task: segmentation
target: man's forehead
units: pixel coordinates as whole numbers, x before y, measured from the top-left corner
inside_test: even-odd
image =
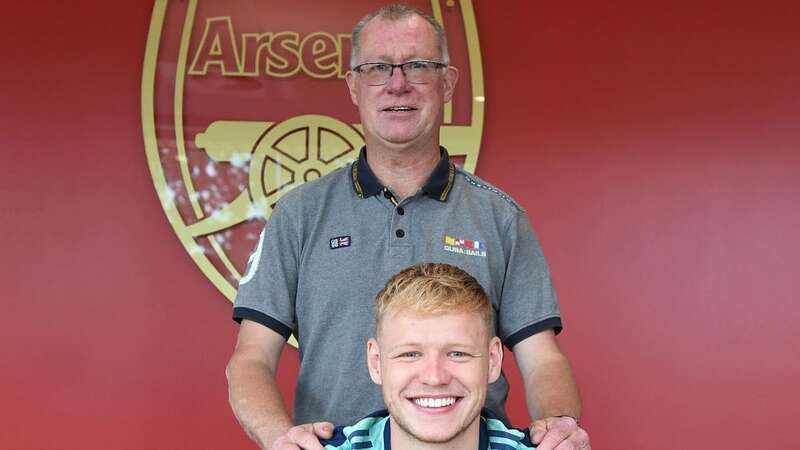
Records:
[[[418,15],[412,15],[395,20],[390,20],[376,17],[367,24],[360,37],[360,53],[362,58],[374,59],[378,58],[386,60],[398,58],[407,60],[413,58],[434,58],[439,52],[435,31],[427,21]]]
[[[476,312],[448,312],[430,313],[418,312],[404,307],[390,312],[381,320],[379,328],[382,336],[390,337],[396,344],[405,343],[422,343],[432,341],[452,343],[462,342],[471,343],[481,340],[480,332],[483,328],[483,322],[481,316]]]

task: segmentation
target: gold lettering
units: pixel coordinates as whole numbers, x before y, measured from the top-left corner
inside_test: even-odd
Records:
[[[301,38],[299,33],[290,31],[257,33],[249,32],[236,35],[230,16],[206,17],[204,30],[197,46],[188,71],[189,75],[208,75],[211,68],[223,76],[241,76],[254,77],[265,75],[270,77],[285,78],[296,75],[300,71],[312,78],[321,79],[336,77],[343,79],[349,68],[349,57],[351,49],[351,35],[342,33],[332,34],[325,32],[313,32]]]
[[[268,32],[266,33],[242,33],[242,50],[241,52],[243,65],[242,70],[243,75],[254,77],[260,75],[260,67],[266,67],[266,60],[269,54],[269,42],[273,33]]]
[[[308,75],[314,78],[328,78],[334,76],[338,70],[337,64],[339,51],[337,42],[332,35],[322,32],[316,32],[308,35],[303,39],[301,46],[302,63],[304,72]]]
[[[282,78],[289,77],[296,74],[300,69],[299,33],[294,32],[280,32],[274,34],[269,43],[269,50],[271,58],[267,58],[266,69],[266,74],[270,76]]]
[[[241,64],[240,59],[234,38],[233,26],[229,17],[211,17],[206,19],[205,28],[188,73],[192,75],[206,75],[210,67],[217,67],[223,75],[239,75]]]

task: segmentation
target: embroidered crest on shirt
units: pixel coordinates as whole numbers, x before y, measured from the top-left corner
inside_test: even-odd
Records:
[[[475,240],[471,240],[454,237],[449,235],[445,235],[444,240],[444,250],[446,251],[473,256],[486,257],[486,246],[485,242]]]
[[[330,239],[329,243],[331,249],[343,248],[344,247],[349,247],[351,243],[351,236],[340,236],[336,237]]]

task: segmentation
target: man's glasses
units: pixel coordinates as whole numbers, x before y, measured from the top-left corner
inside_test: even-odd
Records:
[[[434,82],[438,75],[440,69],[447,67],[447,65],[434,61],[420,60],[416,60],[398,64],[384,63],[366,63],[355,66],[352,70],[360,75],[369,86],[377,86],[387,84],[391,78],[395,68],[399,68],[409,83],[416,84],[426,84]]]

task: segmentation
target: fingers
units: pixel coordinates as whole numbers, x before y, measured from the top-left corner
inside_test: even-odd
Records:
[[[536,445],[540,443],[545,435],[547,431],[547,424],[546,420],[537,420],[533,422],[531,427],[530,432],[532,442]]]
[[[571,434],[564,440],[559,443],[555,448],[555,450],[591,450],[588,433],[584,430],[580,428],[576,428],[576,431]]]
[[[570,417],[551,417],[544,419],[538,420],[533,423],[531,429],[531,438],[534,444],[538,444],[537,450],[591,450],[588,433],[579,427],[574,419]]]
[[[317,422],[315,423],[298,425],[291,428],[286,434],[274,442],[272,450],[324,450],[317,437],[328,438],[332,437],[333,425],[328,422]]]
[[[559,446],[564,439],[560,437],[554,433],[548,431],[545,435],[541,441],[537,446],[537,450],[555,450],[557,446]]]
[[[329,422],[315,422],[311,424],[313,429],[313,433],[319,438],[328,439],[333,436],[334,425]]]
[[[588,435],[586,435],[585,439],[579,439],[570,437],[569,439],[563,441],[556,446],[554,450],[592,450],[588,439]]]

